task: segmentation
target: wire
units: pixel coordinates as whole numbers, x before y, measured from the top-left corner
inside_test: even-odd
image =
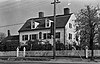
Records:
[[[16,23],[18,24],[14,24],[8,25],[0,26],[0,28],[12,26],[24,24],[25,23]],[[37,4],[36,2],[34,6],[37,6],[42,4],[42,5],[48,4],[47,1],[42,1]],[[17,5],[13,5],[13,7],[15,6]],[[26,3],[28,2],[23,2]],[[31,4],[26,4],[29,5]],[[11,5],[10,7],[12,7]],[[44,3],[45,4],[43,4],[43,3]],[[1,9],[1,8],[0,7],[0,9]]]
[[[8,25],[0,26],[0,28],[12,26],[24,24],[25,23],[16,23],[18,24],[14,24]]]
[[[7,4],[7,5],[2,8],[2,6],[0,9],[8,9],[14,7],[17,7],[19,5],[17,4],[11,5]],[[40,1],[42,2],[34,3],[34,7],[37,7],[37,6],[47,4],[49,3],[46,1]],[[26,3],[28,3],[28,1],[25,2],[20,5],[19,3],[20,6],[24,4],[24,6],[22,6],[23,8],[26,4],[27,6],[32,6],[33,7],[32,5]],[[32,1],[31,3],[33,3]],[[8,8],[8,7],[9,7],[10,8]]]

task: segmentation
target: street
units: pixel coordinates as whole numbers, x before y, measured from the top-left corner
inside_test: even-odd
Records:
[[[47,62],[43,61],[45,62],[41,61],[43,62],[39,61],[40,62],[36,61],[0,61],[0,64],[100,64],[100,62],[53,62],[49,61],[51,62]]]

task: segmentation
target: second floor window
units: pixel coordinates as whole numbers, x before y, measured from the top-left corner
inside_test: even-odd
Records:
[[[72,24],[70,22],[69,24],[69,28],[72,28]]]
[[[72,35],[73,34],[69,33],[69,39],[72,39]]]

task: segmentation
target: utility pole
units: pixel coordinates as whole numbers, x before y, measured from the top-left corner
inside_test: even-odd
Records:
[[[55,37],[56,39],[55,35],[56,37],[56,4],[61,2],[57,0],[54,0],[54,2],[50,4],[54,4],[54,27],[52,28],[54,28],[53,41],[53,59],[55,59],[56,55],[56,42]]]

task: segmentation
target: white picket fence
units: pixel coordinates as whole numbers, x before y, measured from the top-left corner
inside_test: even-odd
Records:
[[[85,56],[85,51],[83,50],[75,50],[77,51],[73,50],[65,50],[61,51],[56,51],[56,56],[80,56],[78,55],[82,56]],[[26,51],[25,54],[25,56],[29,57],[32,56],[53,56],[53,51]],[[0,52],[0,56],[17,56],[17,51],[9,51],[7,52]],[[94,50],[94,56],[100,56],[100,50]],[[24,52],[23,51],[19,51],[19,56],[22,57]],[[91,51],[89,49],[88,55],[91,56]]]

